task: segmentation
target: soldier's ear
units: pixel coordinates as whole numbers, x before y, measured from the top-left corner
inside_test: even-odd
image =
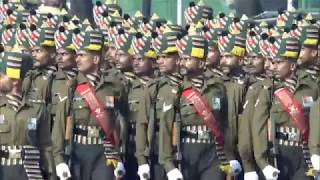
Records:
[[[100,64],[101,56],[100,56],[97,54],[95,54],[93,60],[93,62],[95,65],[99,65]]]
[[[311,52],[311,56],[313,57],[317,57],[318,53],[318,50],[316,49],[312,49]],[[319,55],[320,55],[320,54],[319,53]]]
[[[297,66],[296,63],[291,63],[290,67],[291,71],[295,71]]]
[[[49,53],[49,55],[51,59],[55,59],[56,57],[56,51],[54,50],[50,50]]]
[[[205,60],[200,60],[199,63],[199,67],[200,69],[204,69],[205,67]]]

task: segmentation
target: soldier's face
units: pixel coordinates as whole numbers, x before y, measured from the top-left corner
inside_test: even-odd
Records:
[[[157,59],[157,60],[159,67],[160,72],[163,73],[169,74],[174,73],[177,71],[179,64],[179,57],[177,53],[173,54],[160,54]]]
[[[55,53],[51,47],[51,49],[42,47],[33,47],[31,50],[33,61],[33,63],[34,67],[38,67],[37,68],[55,64],[54,60],[55,58]]]
[[[285,80],[286,78],[290,78],[295,69],[295,64],[285,59],[280,58],[282,59],[277,59],[274,61],[275,71],[275,77],[280,80]]]
[[[106,53],[107,55],[105,56],[109,59],[110,63],[111,63],[115,64],[116,62],[116,54],[117,50],[114,44],[110,43],[110,44]]]
[[[116,53],[116,68],[121,70],[126,71],[132,70],[132,63],[133,59],[132,56],[127,53],[124,52],[120,50],[119,49]]]
[[[75,56],[75,52],[69,50],[63,49],[65,48],[61,48],[57,50],[57,52],[56,61],[58,65],[58,67],[64,70],[69,70],[75,67],[76,67]]]
[[[228,74],[234,69],[239,66],[239,57],[236,56],[229,53],[225,53],[223,54],[222,55],[220,64],[221,66],[221,68],[224,73],[224,74]]]
[[[247,72],[254,75],[258,75],[264,72],[264,58],[258,55],[254,55],[252,54],[247,57],[248,59],[248,64],[246,65],[247,69]]]
[[[182,56],[180,59],[180,72],[182,75],[186,75],[190,76],[199,74],[203,69],[205,64],[205,61],[201,59],[192,57]]]
[[[209,49],[206,61],[206,66],[210,67],[214,67],[219,66],[220,62],[220,53],[218,49],[216,48],[212,48],[210,49]]]
[[[315,65],[316,63],[317,57],[317,53],[318,55],[317,49],[309,48],[305,47],[301,49],[298,61],[297,60],[297,64],[300,66],[303,65]]]
[[[266,75],[271,78],[274,77],[275,67],[275,66],[271,58],[266,58],[265,60],[264,67]]]
[[[1,73],[0,74],[0,94],[6,94],[12,91],[13,87],[13,81],[7,76]]]
[[[135,54],[133,61],[133,67],[134,73],[138,75],[139,76],[146,75],[150,74],[153,70],[153,64],[152,59],[136,55]]]
[[[96,72],[99,67],[100,60],[100,56],[99,55],[92,52],[82,51],[78,51],[76,55],[76,62],[78,70],[83,73],[86,74]]]

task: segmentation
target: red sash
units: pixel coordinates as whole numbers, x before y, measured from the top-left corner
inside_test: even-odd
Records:
[[[291,92],[286,88],[280,88],[274,92],[274,94],[276,98],[280,103],[281,107],[287,112],[295,128],[299,129],[301,132],[303,136],[303,140],[306,142],[308,142],[309,129],[309,125],[307,120],[305,118],[304,113],[298,101],[294,99],[294,96],[292,92]]]
[[[110,129],[110,118],[106,111],[105,112],[104,107],[96,95],[95,91],[92,89],[89,83],[85,83],[77,85],[76,90],[84,100],[88,106],[90,110],[92,116],[93,116],[97,123],[103,131],[106,137],[109,139],[109,138],[113,139],[112,136],[112,132]]]
[[[216,120],[212,111],[212,110],[205,100],[198,91],[192,88],[190,88],[183,90],[182,95],[185,98],[190,102],[193,104],[194,110],[195,110],[206,125],[211,131],[212,134],[215,138],[216,142],[222,145],[224,143],[224,139],[223,132],[220,131],[219,128],[218,122]]]

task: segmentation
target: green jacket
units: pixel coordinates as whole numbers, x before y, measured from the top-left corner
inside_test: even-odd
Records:
[[[267,159],[268,147],[265,143],[268,139],[268,120],[267,116],[269,113],[271,122],[275,124],[275,127],[285,126],[288,127],[294,127],[291,120],[288,115],[286,111],[281,107],[279,102],[277,99],[273,98],[271,105],[270,97],[265,92],[264,98],[260,92],[259,98],[259,102],[256,104],[256,108],[254,116],[254,121],[256,124],[254,129],[257,129],[254,132],[253,136],[257,136],[257,139],[255,147],[260,146],[260,148],[255,149],[255,154],[256,160],[260,168],[264,168],[268,163]],[[299,103],[307,116],[309,115],[309,111],[311,106],[312,106],[312,102],[316,101],[318,95],[317,88],[310,83],[310,79],[306,78],[307,79],[299,79],[294,92],[294,97]],[[275,89],[280,88],[284,86],[281,82]],[[313,100],[310,102],[305,102],[306,97]],[[272,129],[272,133],[274,133],[276,129]]]
[[[273,83],[271,79],[265,79],[263,82],[263,87],[260,91],[254,105],[254,109],[252,123],[252,135],[253,149],[255,161],[260,168],[264,168],[268,164],[267,159],[268,159],[267,155],[268,145],[268,128],[267,128],[270,115],[270,111],[273,95],[271,94],[273,90]]]
[[[153,123],[149,123],[150,121],[154,122],[154,114],[150,113],[155,113],[152,108],[155,106],[156,100],[156,95],[158,84],[158,79],[153,79],[155,80],[148,81],[148,82],[144,87],[142,92],[143,94],[138,105],[139,106],[131,107],[137,110],[136,117],[137,115],[136,122],[136,135],[135,139],[136,143],[136,150],[135,155],[137,159],[139,165],[146,164],[147,164],[148,158],[150,151],[150,142],[151,136],[149,131],[153,131],[148,127]]]
[[[59,102],[56,113],[56,121],[54,125],[52,134],[53,138],[53,152],[56,164],[58,164],[65,161],[63,159],[64,152],[65,128],[66,126],[65,121],[68,116],[70,116],[69,112],[73,112],[71,114],[75,125],[94,126],[99,126],[94,118],[91,114],[89,108],[83,98],[76,92],[74,92],[72,103],[68,102],[69,99]],[[123,86],[118,82],[111,76],[101,76],[100,82],[94,88],[97,96],[104,106],[106,111],[109,115],[113,123],[115,124],[117,120],[117,114],[121,108],[119,107],[126,107],[125,103],[126,104]],[[88,82],[87,78],[83,74],[79,73],[76,79],[76,84],[86,83]],[[69,107],[71,103],[72,107]]]
[[[234,159],[237,152],[238,137],[239,121],[239,116],[242,112],[244,103],[245,101],[245,97],[247,85],[247,79],[243,77],[244,78],[241,77],[236,79],[228,77],[223,77],[223,82],[226,89],[226,95],[228,104],[227,107],[227,116],[229,129],[228,127],[226,134],[225,140],[230,144],[226,144],[228,150],[229,149],[233,149],[234,151]]]
[[[320,127],[320,123],[319,119],[320,115],[320,100],[318,97],[318,99],[313,106],[310,111],[309,122],[310,131],[309,132],[309,143],[310,153],[311,155],[314,154],[320,155],[320,130],[319,132]]]
[[[162,111],[162,116],[160,120],[159,145],[160,145],[159,152],[160,163],[163,164],[167,172],[175,168],[174,163],[173,163],[175,159],[174,155],[174,151],[172,147],[172,130],[177,117],[176,116],[176,112],[180,113],[181,123],[181,127],[192,125],[204,125],[204,123],[197,113],[193,108],[192,104],[182,97],[181,96],[182,88],[179,95],[173,93],[171,98],[164,98],[160,104]],[[224,107],[226,107],[226,99],[224,86],[221,82],[214,79],[204,79],[204,83],[203,87],[199,90],[208,103],[212,109],[215,117],[220,124],[219,124],[224,131],[224,125],[225,125],[223,121],[226,117],[226,113]],[[184,89],[193,87],[190,81],[185,80],[182,85]],[[166,91],[169,92],[173,90],[169,89]],[[176,129],[176,131],[181,131],[181,129]],[[172,106],[171,108],[167,108],[168,106]]]
[[[245,99],[245,101],[243,105],[243,111],[239,119],[240,124],[239,122],[238,141],[238,147],[239,153],[241,157],[243,168],[244,166],[244,171],[247,172],[255,171],[255,162],[254,158],[252,130],[254,127],[252,126],[253,124],[254,111],[256,102],[258,98],[258,96],[261,90],[264,89],[264,84],[265,84],[264,80],[258,80],[256,79],[249,87],[246,94]]]
[[[37,145],[40,151],[43,165],[46,170],[50,167],[48,164],[48,153],[50,150],[52,145],[50,133],[50,129],[49,122],[47,119],[46,109],[44,103],[32,103],[25,98],[23,99],[22,104],[18,110],[14,112],[3,96],[3,101],[0,102],[0,139],[1,145],[32,145],[28,138],[27,139],[28,126],[35,122],[37,129],[36,128],[37,134],[33,140]]]

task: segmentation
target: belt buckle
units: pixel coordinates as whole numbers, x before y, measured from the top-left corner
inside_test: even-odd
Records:
[[[209,131],[199,131],[198,134],[198,139],[201,140],[209,140],[210,139],[210,135]]]
[[[300,138],[300,133],[296,132],[288,132],[287,135],[289,141],[299,142]]]
[[[97,129],[93,129],[89,128],[88,131],[88,137],[94,138],[98,138],[100,134],[100,131]]]
[[[8,151],[9,153],[9,154],[8,158],[11,159],[17,159],[21,158],[22,151],[20,150],[12,150],[12,149]]]

